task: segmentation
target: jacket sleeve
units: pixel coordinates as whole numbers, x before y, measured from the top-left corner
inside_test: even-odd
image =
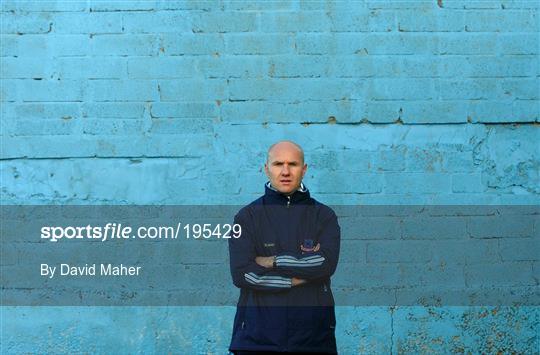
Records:
[[[279,292],[292,287],[292,281],[290,277],[284,277],[276,270],[268,269],[255,263],[256,253],[255,245],[253,241],[253,232],[242,211],[235,216],[234,223],[240,225],[242,229],[241,235],[238,239],[231,236],[229,240],[229,247],[230,265],[231,273],[234,285],[239,288],[248,288],[261,291],[274,292]]]
[[[320,249],[316,252],[312,252],[303,254],[283,253],[276,256],[276,271],[279,271],[283,276],[297,277],[302,279],[311,280],[330,277],[335,272],[339,258],[340,246],[340,228],[335,213],[330,210],[321,223],[315,239],[320,245]]]

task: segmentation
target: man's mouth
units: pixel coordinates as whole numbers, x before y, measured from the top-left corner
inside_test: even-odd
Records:
[[[291,182],[291,180],[281,180],[279,181],[283,184],[290,184]]]

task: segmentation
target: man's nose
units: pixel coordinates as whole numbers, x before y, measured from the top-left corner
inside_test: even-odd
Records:
[[[282,175],[289,175],[290,171],[288,166],[287,165],[283,165],[282,171]]]

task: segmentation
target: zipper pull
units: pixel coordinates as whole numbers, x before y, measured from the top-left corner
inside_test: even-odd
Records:
[[[245,327],[245,322],[243,321],[241,325],[241,329],[244,329]]]
[[[289,196],[287,196],[288,199],[287,204],[287,208],[291,207],[290,206],[291,197]]]

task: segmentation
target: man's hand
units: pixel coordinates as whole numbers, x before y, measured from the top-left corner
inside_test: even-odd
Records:
[[[294,277],[291,280],[291,282],[293,287],[296,286],[301,285],[307,282],[305,279],[302,279]]]
[[[275,258],[275,256],[264,257],[262,256],[258,256],[254,259],[257,264],[266,268],[272,268]]]

